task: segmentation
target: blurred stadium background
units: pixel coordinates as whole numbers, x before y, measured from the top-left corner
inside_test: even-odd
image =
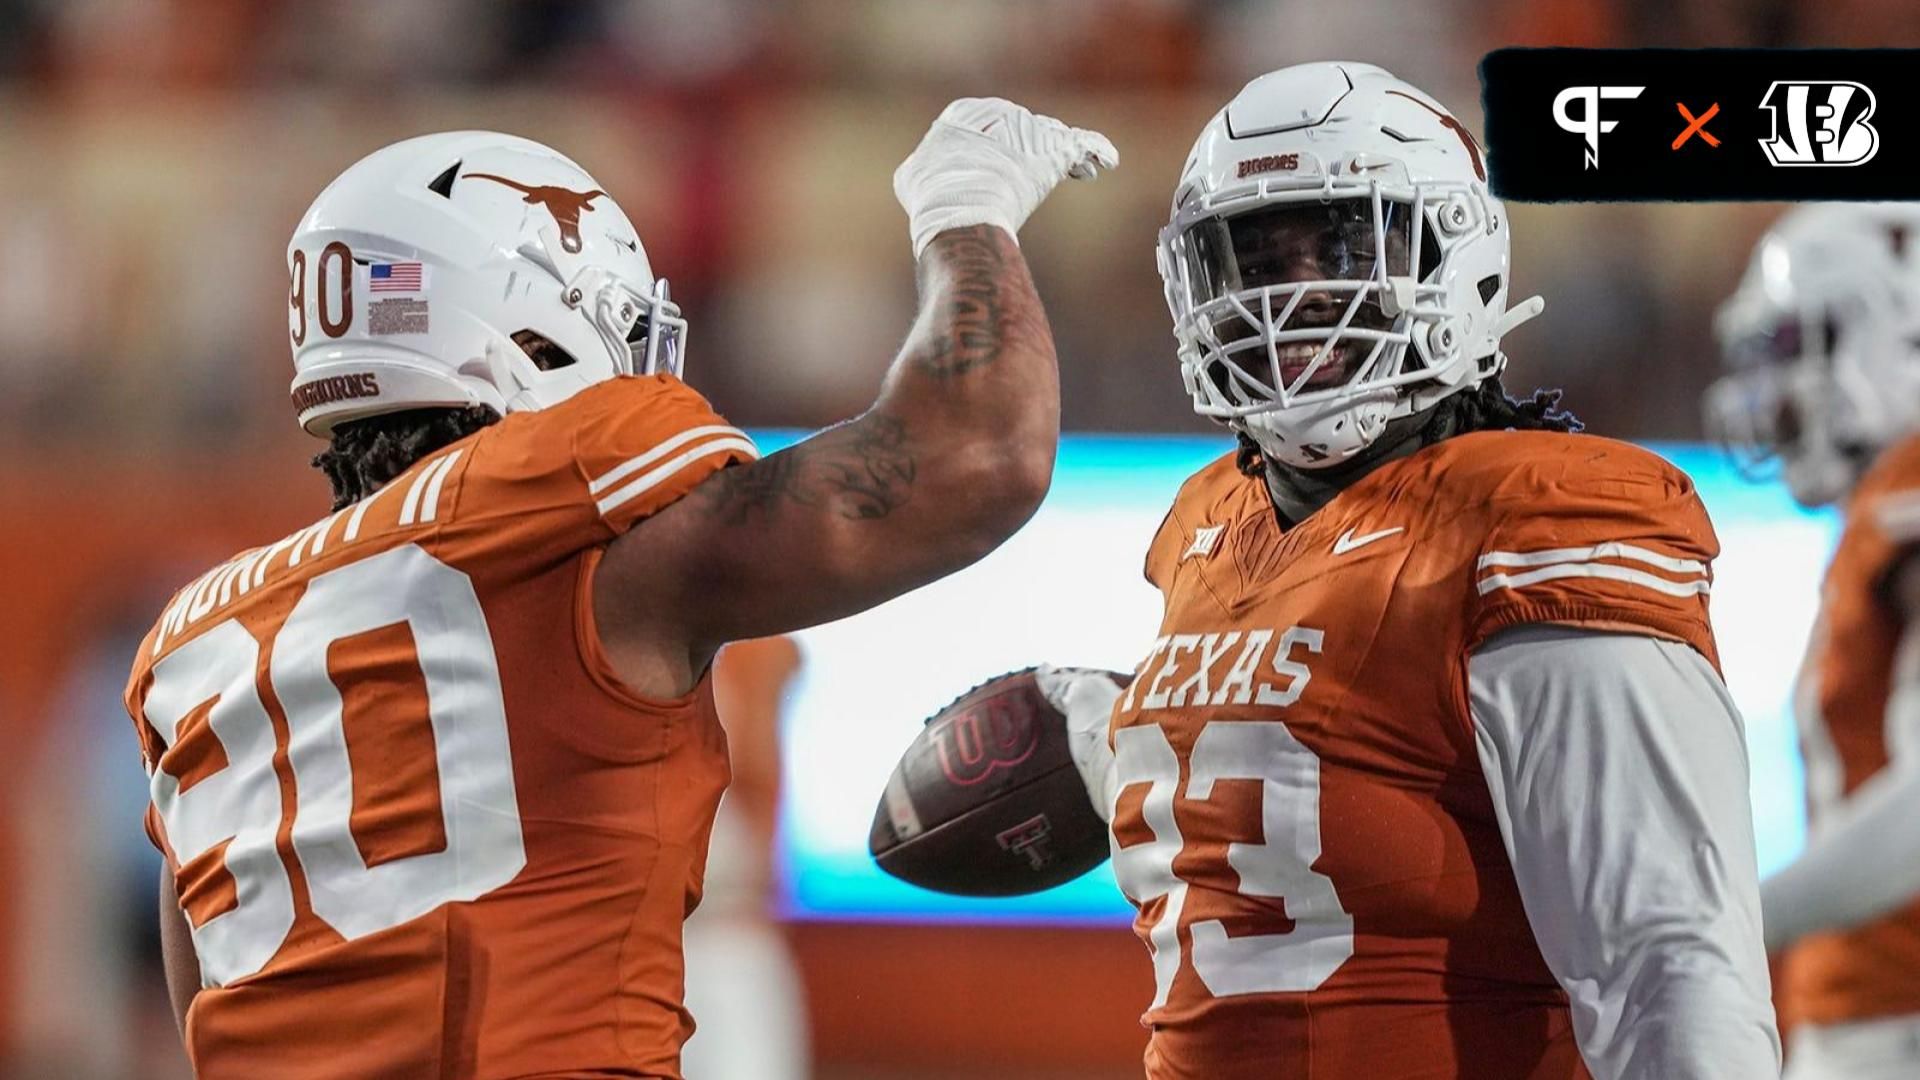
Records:
[[[1497,45],[1920,45],[1909,5],[1892,0],[1424,0],[605,0],[575,3],[466,0],[0,0],[0,631],[0,734],[16,767],[0,796],[0,1076],[162,1080],[186,1075],[158,973],[137,753],[118,702],[129,652],[166,593],[213,560],[313,519],[326,496],[287,404],[285,240],[303,207],[340,168],[383,143],[428,130],[489,126],[551,142],[585,164],[623,203],[692,322],[689,380],[741,425],[804,429],[848,417],[867,404],[913,310],[911,255],[889,175],[945,100],[970,93],[1003,95],[1112,135],[1126,158],[1119,172],[1048,204],[1023,238],[1061,347],[1066,426],[1077,431],[1205,435],[1181,394],[1151,249],[1175,175],[1197,128],[1250,76],[1296,61],[1342,57],[1377,62],[1429,90],[1478,128],[1476,59]],[[830,1080],[988,1076],[1029,1080],[1136,1076],[1148,970],[1125,927],[1109,917],[1081,927],[782,917],[805,991],[815,1075]],[[1639,440],[1697,439],[1697,393],[1714,372],[1708,320],[1776,206],[1515,206],[1517,287],[1547,296],[1547,314],[1510,339],[1510,389],[1558,385],[1595,431]],[[1812,558],[1776,607],[1763,588],[1746,594],[1743,619],[1797,619],[1812,595]],[[801,748],[787,773],[844,767],[849,789],[876,788],[882,776]],[[1146,536],[1114,530],[1115,559],[1132,566]],[[926,647],[973,627],[925,626]],[[902,702],[897,722],[911,726],[926,701]],[[795,913],[791,882],[774,909]],[[960,686],[927,686],[935,705]]]

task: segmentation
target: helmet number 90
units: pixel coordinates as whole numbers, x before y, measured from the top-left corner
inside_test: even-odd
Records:
[[[336,240],[324,247],[315,263],[316,312],[320,329],[329,338],[340,338],[349,330],[352,320],[353,259],[350,247]],[[289,303],[293,313],[290,331],[292,343],[297,348],[304,344],[308,329],[307,302],[307,252],[297,248],[291,255]],[[328,279],[330,275],[337,281],[338,319],[329,295]]]

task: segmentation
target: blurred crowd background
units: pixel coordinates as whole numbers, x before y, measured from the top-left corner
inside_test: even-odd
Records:
[[[301,211],[332,175],[381,144],[428,130],[493,127],[550,142],[582,162],[623,203],[691,321],[689,380],[740,425],[821,426],[863,409],[910,320],[914,298],[910,249],[889,176],[944,102],[958,95],[999,94],[1111,135],[1125,156],[1121,170],[1042,209],[1023,239],[1058,339],[1069,429],[1203,431],[1181,391],[1152,251],[1177,171],[1198,128],[1252,75],[1299,60],[1343,58],[1376,62],[1429,90],[1478,129],[1476,61],[1498,45],[1920,45],[1911,6],[1898,0],[869,0],[0,0],[0,595],[0,726],[16,768],[0,801],[0,1077],[157,1078],[183,1075],[152,956],[151,859],[138,823],[143,781],[118,698],[128,653],[164,593],[215,558],[309,520],[326,496],[287,402],[285,242]],[[1697,438],[1697,393],[1714,372],[1708,319],[1777,206],[1564,205],[1513,207],[1516,295],[1544,294],[1547,314],[1510,338],[1510,390],[1556,385],[1595,430],[1628,438]],[[877,986],[842,954],[840,928],[798,930],[821,1077],[1127,1076],[1140,1039],[1126,1010],[1111,1029],[1052,1040],[1036,1025],[1031,1069],[968,1061],[962,1034],[890,1040]],[[977,979],[983,1028],[996,1006],[981,931],[966,962],[896,928],[871,952]],[[1118,930],[1096,942],[1002,938],[1023,950],[1143,977],[1135,943]]]

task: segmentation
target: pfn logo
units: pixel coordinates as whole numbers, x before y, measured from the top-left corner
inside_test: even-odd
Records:
[[[1600,102],[1605,99],[1635,99],[1646,89],[1642,86],[1586,86],[1566,88],[1558,94],[1553,103],[1553,117],[1560,129],[1582,136],[1587,144],[1584,160],[1584,169],[1597,169],[1599,140],[1601,134],[1613,131],[1620,121],[1600,119]],[[1582,115],[1577,118],[1570,115],[1570,106],[1575,100],[1584,103]]]
[[[1770,85],[1759,106],[1771,115],[1772,134],[1759,144],[1773,166],[1855,166],[1870,161],[1878,150],[1878,131],[1867,122],[1875,110],[1875,96],[1867,86],[1850,81],[1776,81]]]

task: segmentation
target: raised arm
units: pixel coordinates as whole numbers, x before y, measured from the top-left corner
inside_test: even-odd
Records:
[[[644,693],[684,693],[722,642],[797,629],[855,613],[973,563],[1013,534],[1034,512],[1049,486],[1058,433],[1058,381],[1051,332],[1013,233],[1057,182],[1115,161],[1107,140],[998,100],[969,100],[951,105],[895,176],[895,190],[909,214],[918,262],[920,313],[873,406],[859,417],[749,465],[724,470],[611,545],[595,580],[595,609],[601,636],[616,667]]]

